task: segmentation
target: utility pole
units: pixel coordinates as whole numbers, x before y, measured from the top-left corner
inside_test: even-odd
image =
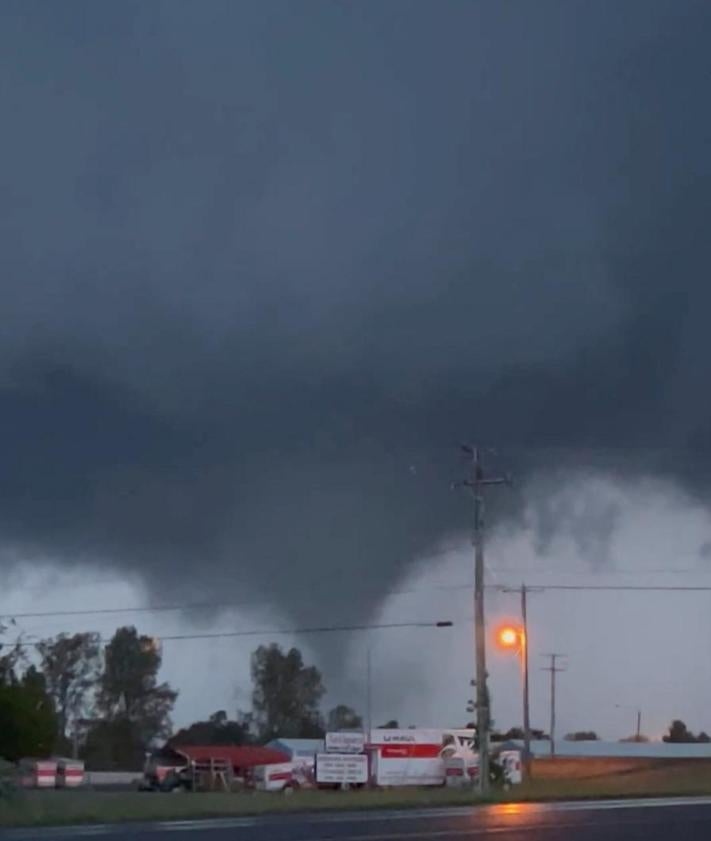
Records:
[[[469,489],[472,494],[474,505],[473,540],[475,555],[475,587],[474,596],[476,683],[476,723],[479,757],[479,767],[478,780],[480,794],[487,795],[489,788],[489,736],[490,722],[489,695],[487,687],[485,614],[484,599],[485,586],[484,577],[484,488],[490,485],[511,484],[511,477],[485,477],[481,459],[481,448],[463,445],[462,450],[470,460],[470,475],[464,482],[454,483],[453,487],[463,486]]]
[[[503,588],[502,592],[520,593],[522,625],[521,656],[523,691],[523,720],[524,742],[524,757],[523,762],[526,779],[531,777],[531,738],[529,692],[529,640],[527,616],[527,595],[532,592],[542,592],[543,588],[539,587],[530,588],[523,582],[520,588]]]
[[[372,726],[372,680],[371,659],[372,655],[371,650],[371,643],[368,639],[366,669],[366,688],[367,692],[366,701],[366,744],[370,744],[371,740]]]
[[[526,778],[529,779],[531,767],[530,756],[530,724],[529,691],[528,631],[527,616],[527,589],[525,584],[521,585],[521,608],[523,631],[522,659],[523,677],[523,715],[524,737],[524,766]]]
[[[634,710],[636,715],[636,720],[635,741],[639,743],[641,736],[641,722],[642,712],[641,708],[636,707],[627,705],[617,704],[614,706],[618,709],[625,709]]]
[[[542,656],[550,658],[550,665],[542,670],[550,672],[550,755],[552,759],[555,755],[555,732],[556,710],[555,701],[556,679],[556,674],[567,669],[563,666],[557,666],[557,659],[567,656],[559,653],[550,653]]]

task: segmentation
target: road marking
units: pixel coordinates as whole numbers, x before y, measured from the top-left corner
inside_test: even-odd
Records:
[[[533,803],[521,805],[539,806],[546,811],[578,811],[582,810],[599,811],[638,808],[662,808],[692,806],[711,806],[711,797],[678,797],[676,798],[643,798],[595,801],[573,801],[553,803]]]

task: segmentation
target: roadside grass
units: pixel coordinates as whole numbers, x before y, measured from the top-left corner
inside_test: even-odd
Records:
[[[394,809],[474,805],[481,802],[471,790],[414,788],[379,791],[332,792],[328,791],[301,791],[290,796],[260,793],[225,794],[221,793],[173,794],[81,790],[77,791],[30,791],[18,793],[14,798],[0,799],[0,826],[58,825],[134,821],[140,822],[241,816],[316,811]],[[626,797],[711,795],[711,761],[704,760],[541,760],[534,763],[534,779],[507,792],[497,790],[489,802],[503,803]]]
[[[533,779],[510,792],[514,799],[527,800],[583,799],[600,797],[687,796],[711,795],[711,761],[707,760],[542,760],[534,763]]]
[[[314,811],[380,809],[473,804],[475,798],[472,791],[411,789],[393,791],[302,791],[288,796],[272,793],[229,794],[225,793],[157,793],[86,791],[27,791],[8,801],[0,801],[0,825],[49,825],[117,822],[130,820],[140,822],[197,818],[211,818]]]

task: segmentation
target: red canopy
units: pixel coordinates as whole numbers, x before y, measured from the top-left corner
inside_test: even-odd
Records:
[[[235,771],[263,765],[282,763],[290,761],[290,757],[286,753],[269,748],[256,746],[180,746],[172,748],[178,753],[184,756],[188,761],[228,760]]]

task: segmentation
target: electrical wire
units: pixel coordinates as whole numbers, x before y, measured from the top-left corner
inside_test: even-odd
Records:
[[[197,633],[158,635],[156,637],[160,642],[234,638],[243,637],[337,633],[348,633],[375,630],[410,629],[415,628],[445,628],[454,627],[454,622],[447,620],[438,621],[414,621],[365,624],[312,626],[308,627],[260,629],[251,629]],[[15,643],[8,644],[7,649],[35,646],[35,642],[21,640]],[[103,638],[98,641],[102,644],[107,644],[111,642],[110,638]]]
[[[239,601],[178,603],[162,605],[158,604],[111,607],[37,611],[8,611],[0,613],[0,619],[26,619],[105,615],[114,615],[134,613],[184,612],[206,610],[225,610],[241,607],[255,607],[269,602],[250,600]],[[674,585],[614,584],[567,584],[546,583],[535,586],[540,590],[563,591],[699,592],[711,592],[711,585]],[[471,584],[463,583],[393,591],[386,596],[426,594],[433,591],[452,592],[470,592],[474,589]],[[486,586],[488,590],[503,591],[519,585],[499,583]],[[538,573],[528,571],[534,576]],[[368,593],[361,591],[360,596]]]
[[[535,588],[540,591],[620,591],[643,592],[711,592],[711,586],[705,585],[628,585],[560,584],[542,584]],[[517,585],[509,585],[497,584],[486,588],[501,591],[515,589]]]

